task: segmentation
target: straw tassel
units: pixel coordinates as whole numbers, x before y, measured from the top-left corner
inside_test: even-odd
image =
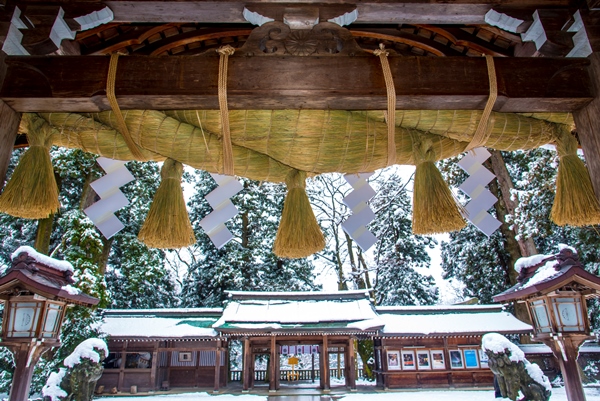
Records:
[[[175,249],[189,246],[195,243],[196,241],[186,208],[181,185],[181,180],[183,173],[183,164],[172,159],[166,159],[161,170],[161,183],[156,193],[145,222],[137,237],[149,247]]]
[[[414,180],[412,230],[415,235],[426,235],[460,230],[467,225],[462,215],[461,210],[453,195],[435,164],[435,155],[430,141],[414,142],[414,149],[416,168]]]
[[[60,207],[58,189],[49,151],[51,144],[52,129],[44,120],[33,115],[24,115],[23,119],[27,127],[29,148],[22,156],[3,192],[0,196],[0,211],[18,217],[30,219],[43,219],[56,212]]]
[[[273,250],[276,255],[282,258],[300,258],[309,256],[321,250],[325,247],[325,239],[315,217],[305,190],[305,185],[306,173],[295,170],[288,174],[286,181],[288,192],[285,201],[282,216],[274,244]]]
[[[550,217],[559,226],[567,225],[580,226],[600,224],[600,205],[595,195],[588,172],[583,162],[577,155],[577,140],[566,128],[557,136],[557,150],[559,157],[559,164],[556,185],[556,194]]]

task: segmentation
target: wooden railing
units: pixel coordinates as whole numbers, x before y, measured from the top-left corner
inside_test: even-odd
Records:
[[[313,370],[296,370],[295,372],[299,374],[298,380],[304,380],[304,381],[313,379]],[[266,381],[267,374],[267,370],[254,370],[254,381]],[[229,374],[229,381],[241,381],[243,372],[239,370],[232,370]],[[344,370],[330,369],[330,378],[340,379],[344,379]],[[287,381],[287,374],[290,370],[280,370],[280,381]],[[314,379],[316,380],[320,378],[320,371],[315,369],[314,374]],[[357,378],[362,377],[363,373],[363,369],[357,369]]]

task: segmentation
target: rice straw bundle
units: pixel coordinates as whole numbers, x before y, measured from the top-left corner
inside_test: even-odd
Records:
[[[382,111],[304,110],[232,110],[229,114],[232,144],[235,163],[235,174],[253,179],[282,183],[292,168],[312,174],[331,172],[353,173],[376,170],[387,166],[387,128]],[[130,110],[124,113],[125,121],[133,139],[148,160],[162,160],[169,157],[194,167],[222,174],[221,122],[218,110],[184,110],[174,111]],[[431,142],[438,160],[454,156],[464,151],[475,131],[481,112],[466,110],[416,111],[396,111],[395,145],[398,164],[415,164],[411,132],[419,131],[419,136]],[[84,115],[62,113],[40,114],[55,130],[52,143],[62,146],[77,147],[114,158],[131,161],[133,156],[120,136],[114,113],[110,111]],[[552,141],[557,131],[568,125],[544,121],[536,115],[526,116],[507,113],[492,113],[486,146],[502,150],[530,149]],[[547,117],[555,121],[571,122],[569,114],[550,113]]]
[[[415,157],[417,164],[414,178],[412,228],[413,234],[426,235],[459,230],[465,227],[466,223],[453,195],[435,164],[435,154],[429,141],[415,140]]]
[[[164,163],[161,170],[161,183],[155,195],[147,217],[138,235],[138,239],[150,247],[175,249],[189,246],[196,242],[185,204],[181,184],[181,180],[183,172],[183,164],[168,158]]]
[[[325,239],[315,217],[305,190],[305,185],[306,173],[298,171],[292,171],[286,179],[286,184],[288,189],[280,222],[273,249],[274,253],[281,258],[300,258],[309,256],[321,250],[325,247]]]
[[[577,140],[569,131],[563,130],[557,138],[557,150],[560,160],[556,184],[557,188],[554,203],[551,212],[551,219],[558,225],[568,225],[579,226],[600,224],[600,205],[595,195],[588,172],[583,162],[577,155]]]
[[[0,211],[18,217],[32,219],[42,219],[57,211],[60,207],[59,194],[49,151],[51,144],[50,137],[52,132],[50,128],[41,124],[39,120],[29,118],[29,115],[23,115],[23,122],[28,131],[28,141],[30,146],[22,156],[3,192],[0,196]]]

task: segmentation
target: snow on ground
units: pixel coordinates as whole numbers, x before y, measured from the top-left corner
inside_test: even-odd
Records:
[[[430,401],[434,399],[438,401],[471,401],[494,400],[494,392],[490,390],[433,390],[423,391],[392,391],[377,393],[355,393],[342,395],[338,394],[331,395],[332,399],[344,401]],[[125,397],[107,397],[95,399],[101,401],[189,401],[197,400],[202,401],[210,399],[217,401],[274,401],[278,399],[284,401],[285,398],[277,396],[269,397],[265,395],[233,395],[229,394],[223,395],[213,395],[206,393],[186,393],[177,395],[164,395]],[[550,401],[567,401],[564,388],[553,388]],[[585,388],[587,401],[600,401],[600,388]],[[298,398],[289,398],[297,401],[310,400],[311,396],[298,396]],[[322,401],[328,400],[327,396],[321,396]],[[315,400],[320,399],[315,396]]]

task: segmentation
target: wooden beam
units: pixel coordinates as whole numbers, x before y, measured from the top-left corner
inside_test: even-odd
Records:
[[[20,113],[16,112],[4,102],[0,101],[0,188],[3,187],[6,179],[6,175],[16,138],[21,117]]]
[[[311,57],[258,55],[253,57],[239,52],[229,58],[228,98],[230,109],[380,109],[386,109],[387,96],[380,61],[376,56],[319,56]],[[109,57],[63,56],[58,57],[14,56],[6,59],[8,71],[0,92],[0,98],[18,112],[89,112],[110,110],[105,93]],[[160,57],[120,57],[116,80],[117,96],[121,109],[218,109],[217,87],[218,56],[210,54],[202,57],[182,56]],[[573,111],[589,103],[593,97],[590,87],[589,59],[514,58],[495,58],[499,96],[494,110],[505,112]],[[443,58],[390,56],[389,60],[394,78],[397,96],[396,108],[404,109],[482,109],[487,101],[489,86],[486,64],[484,58],[451,57]]]
[[[161,23],[165,22],[228,23],[241,23],[246,22],[243,16],[243,10],[246,5],[254,5],[263,6],[273,4],[281,7],[318,5],[323,6],[340,5],[340,0],[290,0],[283,2],[272,0],[255,0],[248,2],[233,0],[207,1],[203,0],[181,1],[116,0],[100,1],[89,0],[76,2],[68,0],[49,0],[44,2],[45,5],[60,5],[65,11],[67,16],[74,15],[81,15],[82,11],[86,14],[88,9],[101,5],[110,7],[114,14],[114,22],[140,22]],[[486,13],[494,6],[498,6],[498,1],[483,2],[475,0],[460,0],[449,2],[445,0],[412,0],[408,2],[400,2],[392,0],[366,0],[355,3],[358,13],[357,23],[409,23],[482,24]],[[578,3],[573,0],[503,0],[501,8],[522,10],[526,9],[533,10],[539,8],[576,8]],[[19,0],[15,2],[21,7],[39,4],[39,0]]]

